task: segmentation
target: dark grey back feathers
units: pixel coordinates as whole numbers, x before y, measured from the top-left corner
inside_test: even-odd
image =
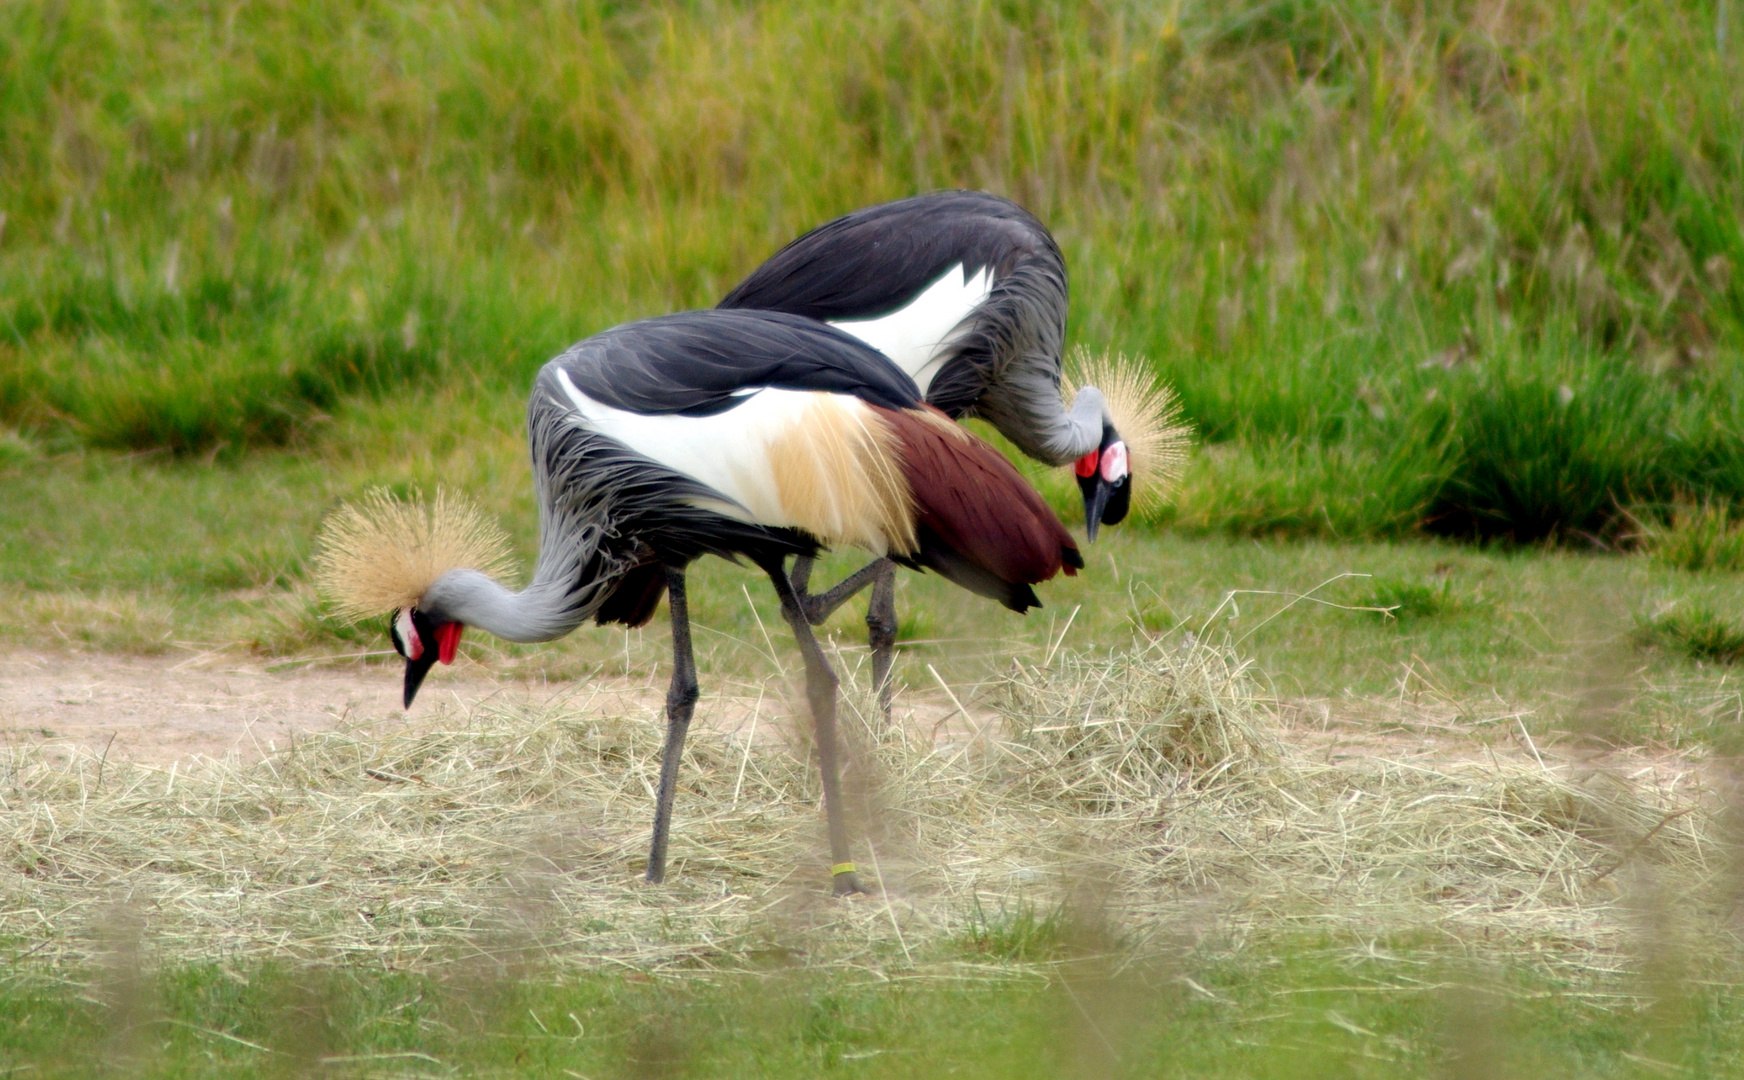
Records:
[[[600,403],[639,414],[713,415],[735,406],[744,392],[767,387],[849,394],[885,408],[912,408],[922,399],[914,381],[875,350],[850,335],[813,320],[777,311],[689,311],[620,325],[582,341],[548,363],[547,368],[561,368],[581,392]]]
[[[991,267],[994,279],[991,294],[972,314],[926,393],[927,401],[952,416],[977,415],[988,419],[1030,456],[1060,464],[1096,446],[1078,447],[1087,436],[1068,420],[1059,390],[1069,292],[1063,256],[1048,230],[1034,216],[1008,200],[982,192],[945,191],[869,207],[831,221],[793,241],[757,269],[719,303],[721,308],[780,311],[828,321],[873,319],[898,310],[957,264],[970,274]]]

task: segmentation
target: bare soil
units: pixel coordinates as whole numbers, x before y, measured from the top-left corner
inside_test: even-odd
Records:
[[[466,659],[432,672],[409,716],[400,706],[402,670],[397,662],[324,664],[274,661],[226,652],[161,657],[16,649],[0,651],[0,742],[28,742],[158,765],[200,756],[254,760],[283,746],[296,734],[348,724],[397,723],[496,701],[510,704],[563,703],[572,708],[662,720],[664,688],[655,678],[554,682],[518,677]],[[1510,751],[1542,760],[1563,760],[1571,749],[1554,735],[1531,739],[1520,720],[1531,714],[1497,705],[1494,717],[1458,717],[1458,710],[1441,701],[1338,702],[1283,701],[1280,716],[1295,742],[1331,763],[1353,756],[1445,762]],[[773,742],[807,725],[801,689],[773,678],[761,693],[707,693],[698,702],[695,724]],[[992,712],[971,706],[966,716],[951,699],[910,691],[897,697],[897,718],[940,744],[966,742],[998,723]],[[1638,750],[1643,759],[1668,756]]]
[[[400,705],[402,670],[398,663],[320,664],[274,661],[225,652],[159,657],[14,649],[0,651],[0,741],[31,742],[159,765],[200,756],[254,760],[284,745],[296,734],[348,724],[406,720]],[[665,687],[653,680],[605,679],[556,683],[519,678],[464,659],[430,673],[411,712],[411,719],[447,708],[469,708],[494,699],[510,703],[564,702],[572,707],[661,720]],[[760,696],[705,694],[698,704],[696,724],[728,731],[747,731],[760,741],[778,739],[804,705],[796,688],[773,679]],[[915,698],[901,702],[902,718],[945,742],[962,738],[984,727],[991,715],[962,716],[951,702]]]
[[[84,748],[122,758],[162,765],[192,756],[259,758],[299,733],[351,723],[401,719],[402,670],[397,663],[354,663],[335,666],[265,660],[229,653],[157,657],[19,650],[0,651],[0,739]],[[412,711],[413,717],[456,704],[473,705],[495,696],[530,701],[572,694],[579,688],[502,678],[484,666],[464,661],[430,674]],[[620,681],[583,688],[603,707],[658,708],[659,696],[649,687]]]
[[[385,666],[318,669],[306,666],[276,672],[234,656],[150,657],[9,650],[0,654],[0,739],[85,747],[120,757],[159,763],[200,755],[257,757],[300,731],[329,727],[346,719],[389,715],[397,704],[398,678]]]

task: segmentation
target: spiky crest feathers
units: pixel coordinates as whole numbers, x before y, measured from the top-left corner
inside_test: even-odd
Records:
[[[1181,479],[1193,435],[1191,426],[1182,420],[1178,397],[1141,359],[1118,353],[1093,354],[1083,346],[1073,349],[1061,389],[1068,402],[1082,386],[1094,386],[1103,392],[1108,412],[1128,451],[1137,511],[1149,510],[1165,502]]]
[[[499,578],[512,568],[509,540],[498,525],[467,500],[439,489],[432,501],[426,504],[418,493],[404,499],[383,487],[369,490],[356,503],[343,503],[327,516],[317,541],[314,572],[318,590],[340,617],[353,622],[414,606],[436,580],[453,569],[471,569]]]

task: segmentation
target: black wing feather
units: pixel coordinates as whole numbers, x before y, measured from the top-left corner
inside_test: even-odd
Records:
[[[712,415],[734,407],[746,390],[769,387],[849,394],[885,408],[914,408],[922,399],[913,381],[873,349],[853,337],[812,319],[780,312],[707,310],[681,313],[624,324],[584,340],[550,362],[590,398],[619,409],[644,414]]]
[[[1037,258],[1060,265],[1063,280],[1063,260],[1048,230],[1024,209],[1009,201],[981,191],[943,191],[864,208],[825,224],[797,238],[753,272],[719,303],[719,308],[785,311],[821,320],[876,318],[901,308],[959,262],[970,275],[990,265],[996,279],[1006,276],[1020,260]]]

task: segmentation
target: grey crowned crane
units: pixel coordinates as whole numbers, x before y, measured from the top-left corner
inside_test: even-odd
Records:
[[[782,311],[824,321],[866,342],[914,380],[927,402],[954,419],[973,416],[987,420],[1028,456],[1050,465],[1074,465],[1085,508],[1086,535],[1093,543],[1100,525],[1123,521],[1132,503],[1135,466],[1155,466],[1164,478],[1178,467],[1186,431],[1174,423],[1172,397],[1139,370],[1106,363],[1094,375],[1108,386],[1083,385],[1068,407],[1062,396],[1062,356],[1067,308],[1067,276],[1061,252],[1043,223],[1013,202],[981,191],[944,191],[864,208],[803,234],[765,262],[719,303],[719,308]],[[797,562],[793,585],[814,625],[869,583],[874,587],[867,618],[876,686],[887,715],[895,634],[894,569],[889,560],[877,560],[824,594],[809,594],[810,560]]]
[[[674,664],[666,702],[667,730],[646,879],[662,881],[679,759],[698,693],[685,592],[685,568],[703,554],[747,559],[768,575],[803,656],[825,798],[835,892],[858,891],[839,790],[835,722],[837,683],[786,570],[787,558],[812,559],[823,547],[850,544],[916,569],[930,569],[1019,613],[1039,603],[1031,586],[1084,565],[1070,533],[1002,455],[925,404],[913,380],[859,340],[810,319],[770,312],[704,310],[629,323],[588,338],[546,364],[537,376],[528,409],[529,439],[540,518],[540,549],[531,582],[518,593],[495,581],[479,518],[441,503],[428,515],[384,496],[331,517],[318,561],[322,590],[353,618],[389,613],[393,646],[406,659],[404,700],[408,708],[433,663],[450,661],[466,625],[518,643],[554,640],[587,621],[640,626],[651,618],[663,592],[670,598]]]

